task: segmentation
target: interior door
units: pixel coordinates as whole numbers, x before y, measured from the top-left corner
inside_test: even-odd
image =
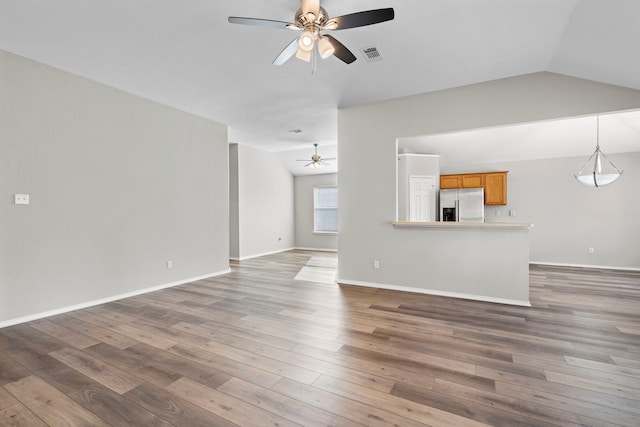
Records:
[[[413,175],[409,177],[409,221],[435,221],[436,200],[435,199],[435,176],[417,176]]]

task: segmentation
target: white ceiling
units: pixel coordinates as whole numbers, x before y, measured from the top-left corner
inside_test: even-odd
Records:
[[[440,154],[440,167],[447,172],[464,172],[478,164],[563,157],[588,156],[592,154],[599,139],[601,150],[606,154],[640,151],[640,111],[630,111],[620,113],[599,115],[599,130],[596,116],[580,117],[567,119],[472,130],[445,134],[438,134],[398,139],[398,147],[401,152],[409,153]],[[454,171],[450,168],[460,169]]]
[[[310,65],[294,58],[282,66],[270,65],[275,56],[298,34],[291,31],[229,24],[226,18],[231,15],[290,21],[299,5],[297,0],[237,0],[231,1],[195,0],[0,0],[0,48],[120,89],[228,125],[230,141],[273,151],[311,148],[314,142],[326,147],[336,143],[338,108],[540,71],[549,71],[632,88],[640,90],[640,0],[381,0],[321,1],[331,16],[384,7],[394,7],[396,20],[372,26],[333,32],[334,36],[352,50],[359,60],[348,66],[333,57],[319,62],[316,75],[311,75]],[[359,49],[376,45],[385,60],[368,64]],[[290,129],[303,129],[303,133],[293,134]]]

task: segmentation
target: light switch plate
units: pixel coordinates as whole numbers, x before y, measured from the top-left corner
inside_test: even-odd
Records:
[[[28,205],[29,203],[29,194],[18,194],[16,193],[14,197],[14,203],[17,205]]]

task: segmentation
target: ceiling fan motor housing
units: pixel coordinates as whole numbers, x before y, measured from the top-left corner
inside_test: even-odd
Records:
[[[305,29],[310,26],[315,26],[322,27],[329,17],[327,11],[322,7],[320,7],[318,16],[310,12],[305,14],[302,8],[298,9],[295,16],[295,22],[298,27]]]

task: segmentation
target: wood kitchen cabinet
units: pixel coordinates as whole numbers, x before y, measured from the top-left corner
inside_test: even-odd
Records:
[[[440,178],[440,189],[450,189],[461,188],[462,184],[461,183],[461,176],[459,175],[441,175]]]
[[[499,172],[497,173],[488,173],[484,175],[485,181],[485,205],[507,205],[507,172]]]
[[[499,172],[479,173],[444,175],[440,175],[440,189],[465,188],[475,188],[484,187],[484,205],[507,205],[507,171],[501,171]]]
[[[482,174],[464,174],[460,175],[461,179],[461,188],[479,188],[484,187],[484,182]]]

